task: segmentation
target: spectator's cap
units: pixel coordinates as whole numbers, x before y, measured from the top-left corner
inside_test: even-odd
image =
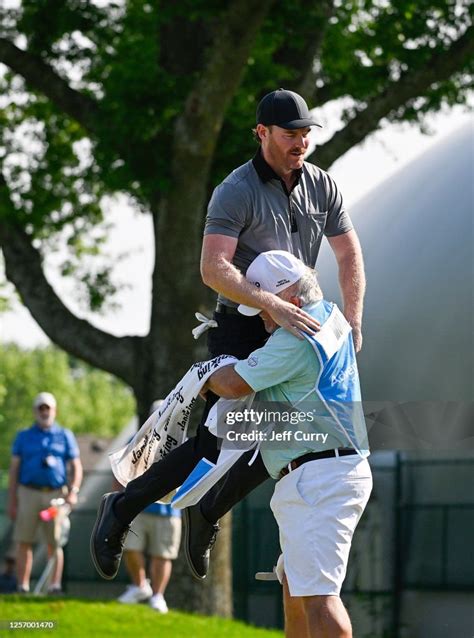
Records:
[[[256,118],[257,125],[260,123],[266,126],[275,125],[285,129],[295,129],[313,126],[322,127],[313,118],[304,99],[298,93],[280,88],[264,96],[257,107]]]
[[[250,265],[246,273],[246,279],[255,286],[271,293],[278,294],[298,281],[306,271],[306,267],[303,262],[289,252],[278,250],[263,252],[255,258]],[[259,314],[263,310],[240,304],[237,310],[242,314],[248,316],[254,316]]]
[[[34,400],[33,405],[34,408],[37,408],[43,405],[47,405],[51,408],[57,408],[57,403],[54,395],[48,392],[40,392]]]

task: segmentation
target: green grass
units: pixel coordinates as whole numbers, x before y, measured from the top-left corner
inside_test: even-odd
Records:
[[[67,598],[38,598],[19,596],[0,596],[0,636],[24,637],[47,636],[54,638],[72,638],[81,637],[119,638],[129,637],[137,638],[283,638],[282,632],[257,628],[238,621],[171,611],[165,615],[161,615],[145,605],[122,605],[114,601],[95,601]],[[33,621],[56,621],[56,628],[49,630],[45,629],[27,630],[17,629],[13,631],[5,631],[6,621]]]

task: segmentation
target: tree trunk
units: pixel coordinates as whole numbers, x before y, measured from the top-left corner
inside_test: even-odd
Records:
[[[232,584],[231,551],[231,514],[227,514],[220,522],[221,530],[218,535],[216,544],[211,555],[211,563],[209,575],[204,581],[197,581],[191,575],[185,559],[183,545],[181,545],[180,554],[173,566],[173,572],[166,596],[167,600],[171,607],[189,611],[199,611],[199,613],[227,617],[232,617]]]
[[[146,420],[152,400],[164,398],[193,363],[202,358],[203,343],[195,343],[190,330],[196,325],[195,310],[202,309],[203,301],[209,297],[199,275],[199,259],[206,192],[204,183],[195,177],[192,165],[190,171],[186,182],[177,183],[166,199],[162,198],[153,216],[155,237],[155,269],[153,275],[153,287],[151,324],[148,336],[142,339],[136,351],[136,375],[133,386],[141,424]],[[183,547],[173,569],[173,577],[168,590],[167,598],[171,606],[185,610],[230,617],[232,613],[231,521],[228,515],[221,523],[222,528],[212,554],[210,574],[203,582],[196,581],[191,575],[184,556]],[[202,413],[202,409],[198,403],[187,436],[192,435]],[[204,156],[192,160],[202,164],[208,160]],[[183,209],[192,214],[182,215]]]

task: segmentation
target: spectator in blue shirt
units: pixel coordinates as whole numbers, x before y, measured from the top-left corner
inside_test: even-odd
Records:
[[[39,513],[49,507],[51,500],[62,497],[71,506],[76,505],[82,478],[82,466],[79,456],[79,448],[72,432],[63,428],[55,421],[57,406],[56,398],[51,393],[43,392],[34,399],[33,406],[35,421],[31,427],[20,431],[13,442],[9,479],[8,512],[11,519],[15,522],[14,531],[14,539],[17,544],[17,575],[18,591],[25,593],[29,591],[33,558],[32,549],[39,526],[47,542],[48,556],[56,559],[48,593],[58,593],[62,591],[61,583],[64,559],[60,539],[61,525],[64,519],[60,516],[56,516],[47,521],[41,520]]]

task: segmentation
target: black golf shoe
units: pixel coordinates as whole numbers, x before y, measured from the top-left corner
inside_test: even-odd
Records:
[[[90,541],[90,546],[91,556],[96,569],[103,578],[110,580],[115,578],[119,568],[125,540],[130,529],[130,527],[119,522],[115,516],[113,509],[114,503],[121,494],[120,492],[112,492],[103,495]]]
[[[215,543],[218,531],[220,529],[218,524],[211,524],[205,519],[201,512],[199,503],[197,505],[184,509],[185,531],[184,543],[186,559],[189,567],[194,577],[200,580],[206,578],[209,569],[210,553]]]

